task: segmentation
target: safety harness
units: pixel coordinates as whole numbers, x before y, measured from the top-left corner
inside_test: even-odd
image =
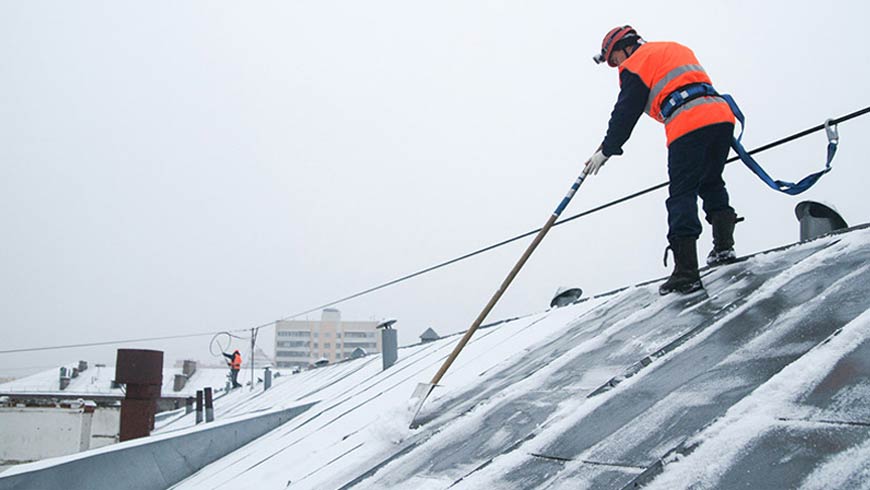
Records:
[[[742,145],[741,141],[745,127],[745,117],[732,97],[727,94],[720,94],[708,83],[698,83],[683,87],[673,92],[661,104],[661,116],[666,120],[680,107],[693,100],[702,97],[718,97],[727,102],[741,126],[740,132],[737,138],[732,138],[732,147],[745,165],[772,189],[791,195],[797,195],[812,187],[819,179],[823,175],[831,170],[831,163],[836,152],[839,140],[837,126],[830,119],[825,122],[825,128],[828,139],[826,167],[822,170],[809,175],[796,183],[772,179],[767,173]]]

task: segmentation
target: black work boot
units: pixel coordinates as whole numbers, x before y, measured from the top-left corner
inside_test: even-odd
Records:
[[[737,258],[734,248],[734,240],[733,236],[735,225],[738,221],[736,213],[731,209],[726,209],[710,213],[707,217],[707,221],[712,225],[713,241],[713,248],[707,257],[706,261],[708,265],[715,266],[734,262]]]
[[[659,287],[659,294],[664,295],[674,292],[685,294],[691,293],[703,289],[699,274],[696,244],[696,239],[692,238],[675,238],[670,240],[670,245],[665,251],[665,264],[667,267],[667,249],[673,250],[675,264],[673,272],[666,282]]]

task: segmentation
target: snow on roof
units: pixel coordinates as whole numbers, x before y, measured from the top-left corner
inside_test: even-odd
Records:
[[[863,229],[802,244],[705,273],[706,295],[658,297],[654,283],[521,318],[478,332],[424,408],[424,426],[410,431],[407,401],[416,383],[428,381],[457,341],[455,336],[401,350],[398,364],[386,371],[371,357],[288,378],[270,392],[238,398],[226,415],[299,401],[320,401],[310,411],[238,452],[216,462],[177,486],[180,490],[238,484],[275,488],[410,488],[619,488],[639,482],[654,488],[680,488],[693,481],[706,488],[735,486],[821,488],[859,486],[867,477],[864,465],[870,452],[869,362],[854,367],[870,348],[870,230]]]
[[[217,420],[308,402],[317,403],[305,413],[176,485],[176,489],[233,488],[467,488],[630,488],[636,484],[657,488],[734,488],[866,488],[870,432],[870,228],[808,242],[704,272],[705,294],[658,296],[656,283],[633,287],[480,329],[424,406],[421,428],[410,430],[409,399],[417,383],[429,381],[458,341],[457,335],[401,349],[397,364],[382,372],[378,355],[277,378],[270,391],[239,389],[214,400]],[[162,432],[193,426],[192,414],[176,419]]]
[[[60,397],[99,396],[112,396],[125,397],[123,391],[119,388],[113,388],[112,384],[115,374],[115,366],[91,366],[87,369],[79,373],[77,377],[71,378],[68,386],[63,390],[59,390],[59,373],[60,367],[40,372],[33,375],[6,383],[0,384],[0,394],[7,395],[11,394],[56,395]],[[179,391],[173,391],[175,374],[182,374],[182,368],[164,368],[161,392],[163,396],[194,396],[196,391],[208,386],[221,389],[225,386],[228,373],[228,369],[199,368],[187,381],[183,389]],[[70,368],[78,365],[76,363],[63,366]]]

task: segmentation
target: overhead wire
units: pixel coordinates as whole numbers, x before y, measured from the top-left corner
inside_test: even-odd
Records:
[[[429,267],[353,294],[294,314],[280,319],[287,320],[320,310],[370,293],[458,262],[536,234],[542,229],[538,228],[479,249],[461,256]],[[555,222],[554,227],[600,211],[647,194],[667,186],[670,182],[664,182],[604,204],[570,216]],[[821,124],[748,151],[750,155],[762,152],[811,134],[825,129],[825,124]],[[870,106],[830,121],[831,124],[838,124],[866,114],[870,111]],[[736,156],[726,160],[727,164],[740,159]]]
[[[538,233],[540,227],[454,258],[346,296],[267,323],[248,328],[189,334],[98,342],[27,348],[0,350],[0,354],[5,354],[109,345],[206,336],[214,336],[226,333],[253,330],[257,332],[262,328],[269,327],[281,321],[285,321],[345,302],[411,279],[484,253]],[[555,222],[553,226],[558,226],[631,200],[666,187],[670,182],[665,182],[644,189],[604,204],[567,217]],[[774,148],[825,129],[825,124],[820,124],[748,151],[752,155]],[[843,116],[829,120],[830,124],[839,124],[870,113],[870,106]],[[726,160],[726,164],[740,159],[736,156]]]
[[[145,342],[185,338],[201,337],[215,335],[215,331],[208,332],[185,334],[162,336],[126,339],[106,341],[59,345],[27,348],[0,350],[0,354],[4,354],[28,352],[65,349],[74,348],[103,346],[108,345],[115,345],[140,342]]]
[[[245,337],[233,334],[228,331],[221,331],[214,335],[209,343],[209,351],[213,357],[220,357],[223,352],[227,352],[231,344],[233,338],[243,340],[252,339],[250,338],[256,339],[256,335]],[[222,346],[218,339],[222,336],[226,336],[227,338],[226,346]],[[219,348],[220,352],[215,353],[214,348],[215,343]]]

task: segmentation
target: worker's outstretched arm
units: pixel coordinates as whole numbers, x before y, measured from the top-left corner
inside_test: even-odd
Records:
[[[650,91],[639,76],[623,67],[620,72],[620,90],[618,99],[611,114],[606,135],[601,147],[602,154],[607,157],[623,154],[622,147],[628,140],[638,120],[643,113]]]

